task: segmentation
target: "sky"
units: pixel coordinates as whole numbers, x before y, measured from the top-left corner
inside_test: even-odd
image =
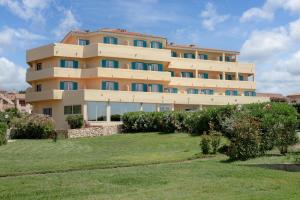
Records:
[[[167,37],[168,41],[180,44],[194,44],[201,47],[216,48],[240,51],[239,62],[250,62],[256,64],[257,91],[287,94],[300,92],[300,0],[191,0],[91,0],[87,1],[79,0],[0,0],[0,90],[23,90],[30,86],[25,81],[26,67],[26,49],[40,46],[60,41],[69,30],[97,30],[101,28],[121,28],[130,31],[145,33]]]

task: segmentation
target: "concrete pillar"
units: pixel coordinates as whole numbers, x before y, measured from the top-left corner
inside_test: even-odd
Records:
[[[106,111],[106,120],[107,122],[111,122],[111,105],[109,101],[107,102]]]
[[[195,59],[198,59],[198,51],[196,49],[195,54]]]
[[[88,103],[84,102],[83,107],[83,119],[86,121],[88,121],[88,117],[87,108],[87,104]]]
[[[225,75],[227,74],[224,72],[223,71],[222,76],[223,80],[227,79],[226,78]]]
[[[203,105],[199,105],[199,110],[202,111],[203,109]]]
[[[172,106],[171,109],[173,111],[175,111],[175,104],[170,105]]]
[[[183,57],[181,52],[180,54],[179,52],[179,57],[182,58]]]
[[[199,78],[198,75],[198,70],[196,68],[195,73],[195,77],[198,78]]]
[[[156,108],[157,112],[160,112],[160,104],[156,104]]]
[[[222,61],[225,62],[225,53],[223,53],[222,56]]]
[[[235,73],[236,80],[239,80],[239,74],[240,73],[236,72]]]
[[[140,103],[140,111],[143,111],[143,103]]]

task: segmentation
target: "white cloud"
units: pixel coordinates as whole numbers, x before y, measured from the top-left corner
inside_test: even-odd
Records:
[[[218,14],[215,6],[211,3],[207,3],[206,7],[205,8],[201,13],[200,15],[203,20],[202,19],[202,23],[203,27],[210,31],[216,30],[215,29],[216,25],[217,25],[225,21],[231,17],[227,14],[228,15],[222,15]]]
[[[35,22],[43,22],[45,21],[44,14],[45,9],[48,8],[49,4],[53,1],[51,0],[24,0],[20,1],[8,0],[0,0],[0,5],[3,6],[7,7],[11,12],[22,19],[27,21],[31,20]]]
[[[245,11],[240,19],[241,22],[246,22],[248,21],[261,19],[266,20],[272,20],[276,11],[276,10],[281,9],[292,12],[293,13],[299,13],[300,9],[300,1],[298,0],[266,0],[264,4],[261,8],[257,7],[254,7],[249,9]]]
[[[77,29],[80,27],[80,23],[79,23],[74,15],[71,10],[63,10],[64,12],[64,16],[60,22],[58,26],[54,32],[55,36],[59,38],[63,37],[65,34],[72,30]]]
[[[0,90],[23,90],[28,86],[25,81],[26,70],[20,66],[17,65],[11,61],[4,57],[0,57]]]
[[[277,92],[285,94],[299,92],[300,88],[300,69],[299,65],[300,61],[299,31],[300,21],[300,17],[299,19],[290,23],[284,27],[279,27],[269,30],[256,30],[251,33],[249,37],[242,46],[241,51],[241,60],[251,61],[257,63],[257,85],[258,91],[271,92]]]
[[[21,46],[30,42],[38,40],[42,40],[46,38],[45,37],[34,33],[32,33],[25,29],[16,29],[8,27],[4,27],[1,31],[0,29],[0,51],[4,49],[3,48],[8,46],[12,46],[16,47],[16,45]]]

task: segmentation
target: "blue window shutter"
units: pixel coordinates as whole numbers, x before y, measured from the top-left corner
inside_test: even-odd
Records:
[[[189,77],[193,77],[193,72],[189,72]]]
[[[192,54],[192,58],[195,59],[195,54]]]
[[[187,58],[188,56],[188,54],[186,53],[184,53],[184,58]]]
[[[77,90],[78,88],[78,83],[77,82],[73,82],[73,90]]]
[[[103,42],[106,44],[109,44],[109,36],[108,38],[107,36],[103,38]]]
[[[147,89],[148,85],[147,84],[143,84],[143,91],[146,92],[147,92]]]
[[[118,39],[114,37],[112,39],[112,44],[118,44]]]
[[[172,57],[177,57],[177,56],[176,52],[172,51],[171,54]]]
[[[134,46],[137,46],[138,40],[134,40]]]
[[[106,90],[106,81],[102,81],[102,90]]]
[[[234,96],[238,96],[238,91],[234,90],[233,93]]]
[[[119,68],[119,62],[115,60],[113,61],[114,63],[114,68]]]
[[[134,69],[136,69],[136,62],[132,62],[131,64],[131,68]]]
[[[158,85],[159,91],[159,92],[163,92],[163,85],[161,84]]]
[[[143,70],[147,70],[147,63],[143,63]]]
[[[145,41],[143,41],[143,47],[147,47],[147,42]]]
[[[242,81],[244,80],[244,77],[241,75],[239,75],[239,80]]]
[[[60,67],[64,68],[65,66],[65,60],[60,60]]]
[[[162,44],[163,43],[159,42],[159,48],[162,49]]]
[[[226,96],[230,96],[231,95],[231,91],[230,90],[226,90],[225,93]]]
[[[74,60],[73,61],[73,68],[78,68],[78,61]]]
[[[163,65],[162,64],[158,64],[158,71],[163,71]]]
[[[256,92],[252,92],[252,95],[255,96],[256,96]]]
[[[88,40],[86,40],[86,45],[89,45],[90,43],[90,41]]]
[[[204,60],[208,60],[208,55],[204,54]]]
[[[119,90],[119,86],[118,82],[114,82],[114,90]]]
[[[211,89],[210,92],[211,96],[212,95],[214,94],[214,90]]]
[[[171,77],[174,77],[175,75],[174,71],[170,71],[171,75]]]
[[[199,90],[198,89],[194,89],[195,93],[195,94],[199,94]]]
[[[177,88],[173,88],[173,93],[178,93],[178,89]]]
[[[208,79],[208,73],[204,73],[203,76],[204,79]]]
[[[106,60],[102,60],[102,66],[103,68],[107,67],[106,63],[108,62]]]
[[[249,96],[249,92],[248,91],[244,91],[244,96]]]
[[[154,46],[153,41],[151,41],[150,46],[152,49]]]
[[[136,91],[136,83],[132,83],[131,85],[131,89],[132,91]]]
[[[64,90],[64,81],[61,81],[60,84],[60,90]]]

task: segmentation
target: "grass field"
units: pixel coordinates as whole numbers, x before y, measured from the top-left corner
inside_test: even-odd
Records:
[[[167,134],[150,133],[146,134],[131,134],[92,138],[61,140],[55,143],[50,140],[20,140],[0,147],[0,199],[226,199],[300,199],[300,172],[289,172],[281,170],[274,170],[255,166],[259,164],[275,164],[291,162],[290,158],[285,156],[269,156],[242,162],[226,163],[226,157],[222,155],[204,157],[200,154],[199,137],[193,137],[186,134]]]

